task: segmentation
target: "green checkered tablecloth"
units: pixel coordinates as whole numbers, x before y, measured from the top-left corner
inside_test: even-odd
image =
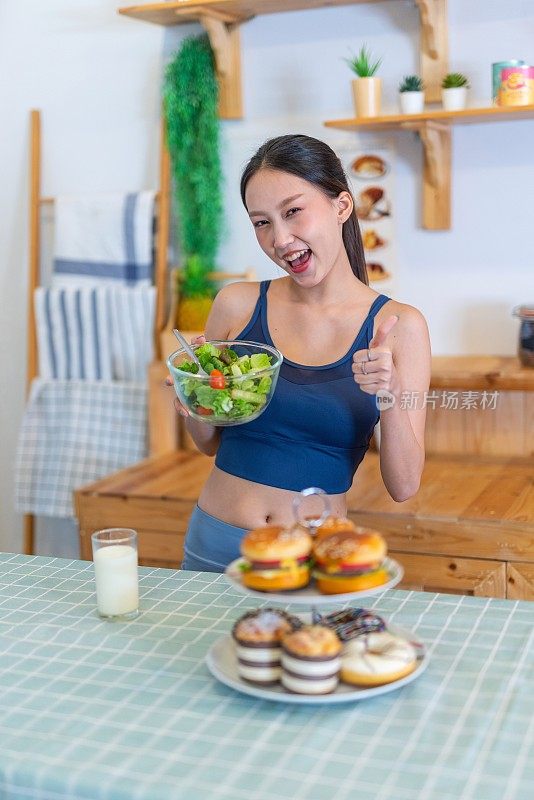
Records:
[[[141,568],[141,616],[129,623],[106,623],[96,617],[92,563],[4,554],[0,559],[0,800],[178,800],[435,800],[529,800],[534,797],[534,604],[390,590],[366,602],[391,621],[412,629],[427,643],[432,660],[421,678],[394,693],[341,706],[296,706],[244,696],[218,683],[207,671],[203,658],[212,642],[230,630],[233,620],[259,603],[234,591],[221,575]]]

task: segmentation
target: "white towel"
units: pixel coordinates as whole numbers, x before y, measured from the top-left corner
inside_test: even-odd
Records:
[[[139,193],[78,196],[58,196],[55,201],[54,266],[53,286],[79,285],[84,282],[97,280],[102,284],[147,285],[151,283],[153,255],[152,250],[154,205],[154,191],[144,191]]]
[[[15,464],[15,504],[17,512],[59,517],[73,517],[72,493],[77,488],[139,461],[146,456],[147,391],[145,386],[137,383],[84,381],[47,381],[35,380],[33,384],[20,431]]]
[[[113,376],[113,366],[111,345],[112,339],[108,294],[106,287],[95,289],[50,289],[39,287],[34,294],[39,362],[38,375],[44,379],[62,379],[111,380]]]

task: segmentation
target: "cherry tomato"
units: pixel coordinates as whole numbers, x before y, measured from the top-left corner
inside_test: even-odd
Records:
[[[210,377],[209,384],[212,389],[224,389],[226,385],[225,379],[223,374],[220,370],[214,369],[210,373]]]
[[[200,406],[199,405],[196,409],[196,413],[202,416],[208,416],[213,414],[213,410]]]

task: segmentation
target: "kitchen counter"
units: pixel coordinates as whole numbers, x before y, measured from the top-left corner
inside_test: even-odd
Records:
[[[389,620],[414,630],[430,649],[430,663],[425,673],[410,685],[380,697],[341,706],[293,706],[250,698],[219,684],[207,671],[203,659],[212,642],[229,631],[235,618],[259,603],[232,590],[221,575],[150,568],[140,569],[141,616],[129,623],[107,623],[96,617],[92,563],[0,553],[0,797],[4,800],[88,800],[342,800],[521,800],[534,796],[534,690],[534,605],[530,603],[393,590],[365,602]]]

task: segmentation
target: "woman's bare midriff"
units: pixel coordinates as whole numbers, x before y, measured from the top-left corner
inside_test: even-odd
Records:
[[[293,523],[295,519],[292,506],[293,499],[299,493],[252,482],[226,473],[214,467],[201,493],[198,503],[200,508],[207,513],[227,523],[247,530],[267,525],[284,525]],[[329,495],[331,512],[337,516],[344,516],[346,512],[346,494]],[[311,516],[319,513],[320,500],[311,498],[304,501],[308,504],[303,507],[305,513],[309,511]]]

